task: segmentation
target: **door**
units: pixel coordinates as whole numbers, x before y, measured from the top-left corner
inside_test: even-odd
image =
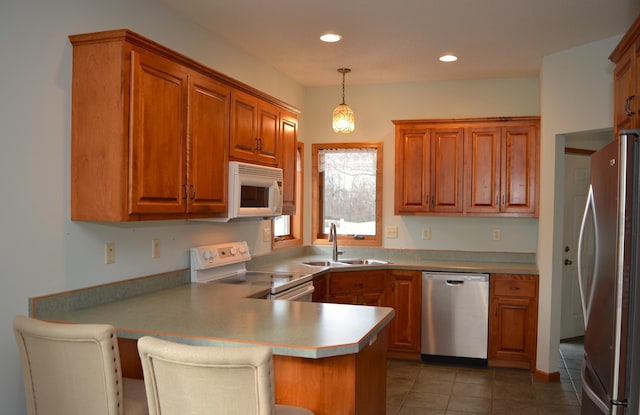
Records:
[[[228,185],[226,164],[228,157],[230,96],[230,88],[206,77],[194,74],[190,77],[189,88],[189,131],[187,148],[188,160],[188,196],[187,211],[191,213],[216,213],[225,214],[227,210],[227,189]]]
[[[564,262],[562,284],[562,301],[560,339],[566,339],[584,335],[584,319],[581,302],[578,278],[576,253],[577,253],[579,230],[589,187],[590,153],[576,153],[565,153],[564,192],[565,197],[564,216],[564,256]]]
[[[617,140],[592,155],[590,183],[587,205],[581,229],[578,263],[579,277],[585,317],[585,364],[582,371],[583,399],[590,402],[583,406],[583,414],[593,414],[608,413],[609,401],[613,399],[612,390],[613,380],[617,379],[614,358],[617,352],[615,343],[616,333],[617,273],[618,219],[618,167],[619,161]],[[585,412],[590,407],[600,407],[599,411]]]
[[[187,105],[187,76],[186,69],[175,63],[155,55],[132,51],[131,109],[130,143],[129,188],[129,214],[142,213],[185,213],[185,148]]]

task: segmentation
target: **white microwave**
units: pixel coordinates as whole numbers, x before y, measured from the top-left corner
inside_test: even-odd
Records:
[[[228,165],[229,169],[228,174],[229,185],[228,190],[228,219],[268,218],[282,215],[283,189],[283,169],[234,161],[230,161]]]

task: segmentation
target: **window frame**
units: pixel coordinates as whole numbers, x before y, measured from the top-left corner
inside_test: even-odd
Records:
[[[271,231],[274,236],[272,240],[272,250],[295,246],[301,246],[303,243],[303,193],[304,171],[304,142],[296,142],[296,155],[297,159],[296,168],[296,215],[290,215],[290,233],[276,237],[274,230],[274,220],[271,221]]]
[[[338,235],[338,241],[340,245],[355,246],[382,246],[382,224],[383,176],[382,172],[383,160],[383,142],[361,142],[359,143],[322,143],[312,144],[312,221],[311,226],[312,244],[324,245],[328,245],[328,234],[324,232],[322,224],[323,208],[320,196],[323,186],[323,179],[320,174],[318,157],[319,151],[327,149],[345,149],[368,148],[377,150],[376,161],[376,228],[375,235],[365,235],[359,236],[359,239],[355,239],[353,235]]]

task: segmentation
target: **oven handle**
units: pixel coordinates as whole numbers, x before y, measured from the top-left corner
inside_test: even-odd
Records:
[[[311,281],[301,285],[282,292],[274,295],[270,295],[269,299],[273,300],[277,300],[294,301],[309,295],[313,293],[315,289]]]

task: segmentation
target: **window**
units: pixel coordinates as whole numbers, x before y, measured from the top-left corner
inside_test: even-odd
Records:
[[[303,207],[302,205],[303,195],[302,185],[304,177],[303,172],[303,143],[297,143],[296,160],[296,191],[295,195],[296,203],[296,215],[284,215],[276,217],[272,222],[273,249],[298,245],[302,245],[302,213]]]
[[[381,245],[382,183],[382,143],[328,143],[326,144],[313,144],[312,149],[313,210],[312,224],[314,244],[326,242],[331,222],[335,223],[340,243],[347,245]]]

